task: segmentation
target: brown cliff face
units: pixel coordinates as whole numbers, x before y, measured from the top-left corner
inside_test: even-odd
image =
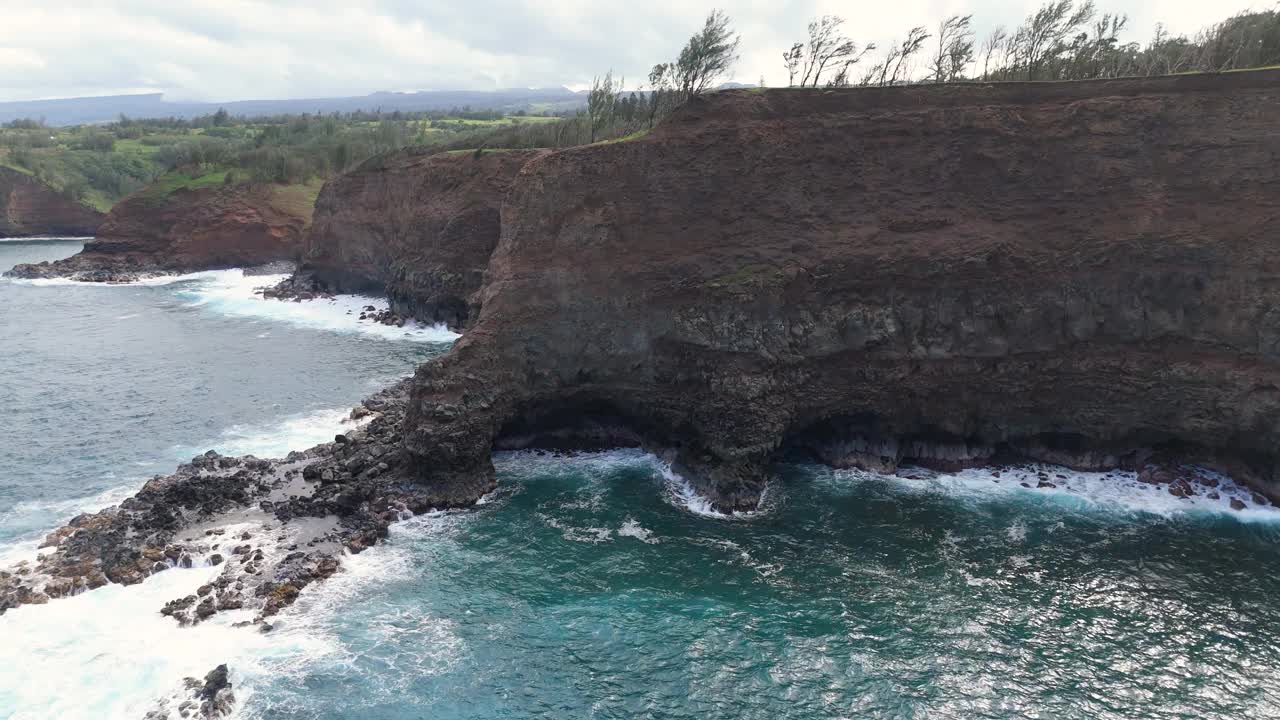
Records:
[[[21,277],[73,276],[85,280],[110,282],[131,280],[143,275],[253,266],[296,258],[311,211],[281,201],[280,189],[273,186],[234,185],[191,190],[182,188],[165,194],[143,191],[118,203],[99,227],[96,239],[88,243],[79,254],[57,262],[15,266],[10,274]]]
[[[644,440],[678,449],[678,461],[722,508],[748,508],[757,501],[770,459],[786,448],[806,448],[832,464],[884,468],[908,461],[956,468],[1008,454],[1094,468],[1135,465],[1152,449],[1223,466],[1271,493],[1280,424],[1280,71],[1080,83],[948,86],[899,89],[734,91],[698,98],[644,139],[562,151],[533,161],[522,171],[503,209],[503,232],[480,294],[483,313],[450,353],[418,371],[405,437],[422,482],[437,489],[441,502],[465,502],[492,486],[491,447],[569,437],[602,442]]]
[[[65,236],[83,237],[93,235],[104,215],[87,206],[66,198],[38,179],[9,168],[0,167],[0,237]]]
[[[302,272],[311,276],[326,290],[337,292],[386,292],[395,313],[463,328],[467,323],[469,299],[481,285],[484,270],[500,235],[500,204],[521,166],[545,151],[490,151],[477,156],[472,152],[428,155],[423,149],[411,148],[372,160],[326,184],[317,202],[315,220],[304,244]]]

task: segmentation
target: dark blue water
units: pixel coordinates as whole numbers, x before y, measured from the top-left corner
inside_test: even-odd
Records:
[[[398,377],[444,346],[424,342],[398,341],[394,333],[359,332],[345,305],[327,305],[304,312],[292,304],[254,300],[251,287],[262,283],[235,273],[209,273],[166,285],[112,287],[70,283],[34,284],[0,279],[0,401],[6,431],[0,435],[0,542],[41,530],[81,505],[102,505],[135,489],[148,475],[171,472],[175,463],[208,449],[274,455],[332,438],[345,408]],[[80,242],[0,242],[0,273],[18,263],[65,257],[79,250]]]
[[[209,569],[173,570],[130,588],[110,587],[0,616],[0,718],[139,718],[188,676],[228,662],[243,717],[276,720],[485,720],[497,718],[1280,718],[1280,512],[1265,507],[1231,511],[1228,500],[1248,493],[1224,483],[1220,498],[1185,500],[1123,474],[1062,473],[1051,490],[1023,488],[1016,473],[886,476],[802,466],[780,466],[764,512],[736,521],[711,516],[680,479],[650,455],[621,451],[566,459],[517,453],[498,458],[500,489],[475,511],[418,517],[395,526],[389,542],[345,560],[343,572],[306,592],[268,636],[216,619],[195,629],[178,628],[156,610],[208,580]],[[328,438],[346,406],[441,349],[430,331],[358,330],[344,303],[292,305],[254,300],[251,279],[219,272],[161,286],[101,287],[0,283],[0,360],[6,369],[0,391],[8,431],[0,437],[0,538],[26,538],[81,506],[94,506],[207,447],[268,455]],[[68,254],[75,244],[0,244],[0,265]]]

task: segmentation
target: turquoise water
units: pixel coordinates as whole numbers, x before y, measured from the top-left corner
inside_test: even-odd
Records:
[[[1266,520],[1246,523],[1222,513],[1155,515],[1139,496],[1129,507],[1091,499],[1054,497],[1005,482],[993,491],[947,479],[905,480],[802,466],[784,467],[769,512],[747,521],[714,520],[688,512],[655,460],[629,451],[565,460],[514,454],[499,461],[502,488],[476,512],[417,518],[396,528],[391,543],[353,559],[350,575],[306,601],[292,631],[328,638],[323,650],[299,666],[290,658],[263,664],[252,716],[266,718],[846,718],[1228,718],[1280,716],[1280,624],[1277,527]]]
[[[110,587],[0,615],[0,718],[139,718],[190,676],[228,662],[243,718],[329,720],[552,718],[1280,718],[1280,512],[1265,508],[1231,511],[1226,498],[1181,500],[1123,474],[1062,474],[1053,490],[1024,489],[1010,472],[888,477],[802,465],[780,466],[764,512],[741,520],[709,516],[668,468],[636,450],[563,458],[525,453],[498,456],[500,488],[474,511],[426,515],[395,525],[388,543],[345,559],[343,573],[310,589],[267,636],[216,618],[198,628],[178,628],[157,609],[208,581],[209,568],[175,569],[130,588]],[[351,403],[444,348],[440,331],[360,328],[346,312],[360,302],[301,305],[254,300],[252,278],[213,272],[170,283],[110,288],[0,281],[0,396],[8,431],[0,436],[0,557],[29,548],[29,540],[81,509],[97,508],[134,490],[145,477],[209,447],[268,456],[328,439]],[[76,243],[0,243],[0,266],[73,253]]]

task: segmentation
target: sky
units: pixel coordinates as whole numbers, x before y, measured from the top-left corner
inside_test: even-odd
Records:
[[[846,33],[860,43],[873,42],[885,49],[915,25],[933,26],[950,14],[972,13],[979,37],[998,25],[1016,26],[1041,0],[721,0],[712,4],[679,0],[187,0],[0,0],[0,101],[163,91],[168,99],[218,101],[363,95],[376,91],[568,86],[578,89],[609,69],[627,78],[627,87],[638,86],[654,63],[672,59],[713,7],[726,11],[741,36],[740,57],[729,80],[746,83],[786,84],[780,53],[803,37],[809,20],[828,13],[846,18]],[[1159,21],[1175,34],[1189,34],[1239,11],[1274,9],[1276,0],[1096,0],[1100,11],[1129,15],[1128,39],[1145,42]]]

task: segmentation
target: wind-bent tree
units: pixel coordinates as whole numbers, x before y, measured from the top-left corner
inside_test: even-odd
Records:
[[[972,61],[974,48],[973,33],[971,26],[972,15],[954,15],[944,20],[939,24],[936,50],[930,62],[930,76],[936,82],[949,82],[959,79],[963,74],[964,69]]]
[[[1092,20],[1096,8],[1091,0],[1087,0],[1077,8],[1072,0],[1052,0],[1027,18],[1015,35],[1014,40],[1020,64],[1024,66],[1027,80],[1043,79],[1042,70],[1046,61],[1060,56],[1065,50],[1064,40]]]
[[[675,64],[674,82],[682,102],[708,90],[715,81],[727,73],[738,58],[737,53],[740,37],[730,29],[730,19],[721,10],[714,10],[709,14],[701,31],[692,36],[681,52]]]
[[[991,31],[984,40],[982,45],[983,63],[982,80],[988,80],[991,76],[991,59],[1007,45],[1009,38],[1008,32],[1002,24]]]
[[[795,43],[789,50],[783,53],[784,65],[789,73],[788,86],[793,87],[803,59],[804,49],[804,43]]]
[[[920,51],[927,39],[931,36],[924,27],[918,26],[910,30],[907,37],[900,45],[896,45],[891,48],[884,62],[878,66],[879,72],[879,85],[896,85],[900,79],[905,81],[910,70],[909,59]]]
[[[795,66],[802,64],[800,87],[818,87],[825,72],[835,70],[836,76],[830,84],[839,86],[848,85],[848,69],[876,47],[870,44],[859,52],[858,45],[842,33],[841,28],[845,21],[838,16],[826,15],[808,24],[807,60],[804,56],[804,44],[796,43],[788,53],[783,54],[794,85]]]
[[[648,77],[650,89],[648,111],[648,126],[651,130],[658,119],[666,114],[674,103],[676,94],[673,63],[658,63],[652,69]]]

